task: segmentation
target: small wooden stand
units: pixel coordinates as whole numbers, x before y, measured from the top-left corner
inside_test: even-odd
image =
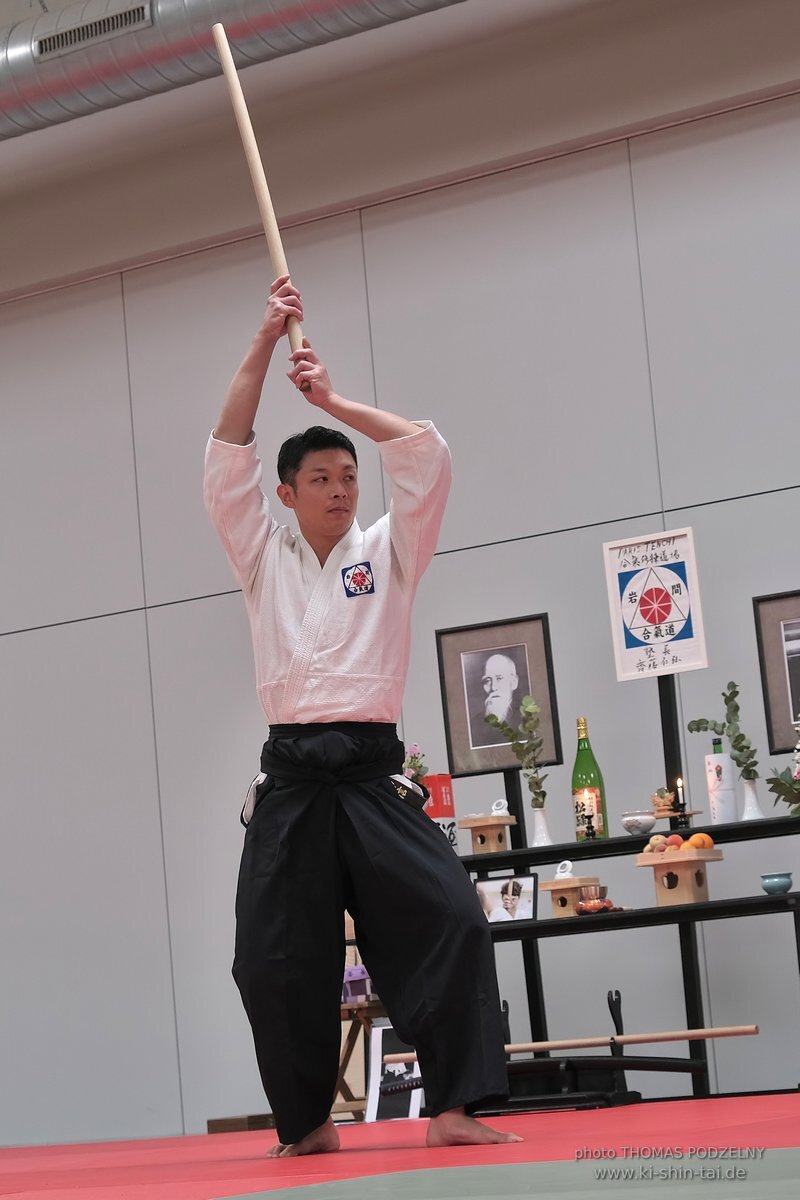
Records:
[[[478,816],[463,819],[458,822],[458,827],[464,829],[470,829],[472,841],[472,850],[474,854],[482,854],[505,851],[510,848],[509,835],[506,828],[517,825],[517,818],[509,814],[482,814]]]
[[[580,899],[580,891],[583,886],[595,885],[599,884],[599,877],[571,877],[567,876],[559,879],[539,883],[539,891],[551,892],[551,915],[555,918],[570,917],[578,915],[577,905]]]
[[[675,852],[638,854],[635,865],[654,868],[657,906],[668,906],[709,900],[706,863],[723,859],[721,851],[714,849],[680,849]]]

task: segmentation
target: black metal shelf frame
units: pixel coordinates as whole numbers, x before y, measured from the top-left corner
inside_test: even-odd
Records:
[[[687,1028],[704,1028],[705,1022],[701,990],[696,925],[706,921],[783,913],[793,915],[798,966],[800,973],[800,891],[779,895],[755,895],[722,900],[567,917],[493,923],[490,930],[494,943],[520,940],[527,991],[532,1040],[548,1041],[547,1023],[538,943],[542,939],[666,925],[678,926]],[[478,877],[485,877],[490,870],[523,874],[535,867],[564,860],[579,861],[630,855],[642,850],[649,837],[630,835],[586,842],[519,848],[491,854],[461,856],[466,871]],[[716,845],[800,834],[800,818],[784,817],[709,826]],[[698,1070],[691,1078],[695,1097],[710,1096],[706,1043],[690,1041],[688,1051]]]
[[[574,861],[624,856],[642,851],[649,839],[649,835],[626,835],[579,842],[569,842],[537,847],[526,847],[488,854],[459,856],[468,872],[524,869],[568,859]],[[800,817],[784,816],[753,821],[739,821],[726,824],[691,826],[690,833],[708,829],[716,845],[800,834]]]

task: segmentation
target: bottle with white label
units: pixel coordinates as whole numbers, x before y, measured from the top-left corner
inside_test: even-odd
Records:
[[[712,743],[712,753],[705,758],[708,797],[711,822],[717,824],[733,822],[738,819],[735,767],[730,757],[724,753],[721,738],[715,737]]]

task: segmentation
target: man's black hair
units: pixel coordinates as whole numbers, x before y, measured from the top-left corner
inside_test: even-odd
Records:
[[[352,441],[342,432],[321,426],[313,426],[301,433],[295,434],[284,442],[280,449],[277,462],[277,469],[280,482],[295,488],[297,473],[305,456],[311,452],[329,449],[341,449],[350,454],[357,467],[357,455]]]

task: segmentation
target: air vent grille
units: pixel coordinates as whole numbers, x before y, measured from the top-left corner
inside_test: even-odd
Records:
[[[37,60],[44,60],[68,53],[127,32],[148,27],[153,24],[150,3],[143,3],[131,8],[40,38],[34,40],[34,54]]]

